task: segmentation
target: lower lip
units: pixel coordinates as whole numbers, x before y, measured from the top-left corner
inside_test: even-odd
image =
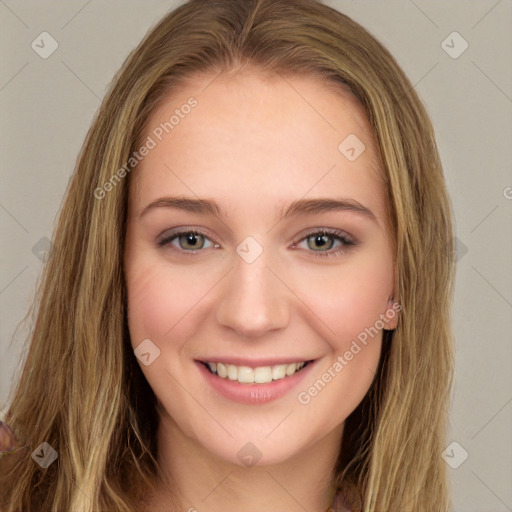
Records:
[[[277,399],[283,396],[295,387],[310,373],[311,369],[315,362],[313,361],[296,373],[292,375],[279,380],[260,384],[250,383],[244,384],[226,378],[222,378],[210,372],[202,362],[196,362],[202,375],[203,375],[209,385],[226,398],[240,403],[249,404],[263,404]]]

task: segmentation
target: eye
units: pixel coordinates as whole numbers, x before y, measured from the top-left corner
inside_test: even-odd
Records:
[[[315,256],[337,256],[343,254],[349,248],[356,245],[356,242],[349,237],[344,232],[337,230],[324,229],[308,233],[299,243],[306,242],[307,248],[316,253]],[[338,243],[337,249],[333,249],[337,241]]]
[[[209,238],[202,232],[195,230],[180,230],[182,231],[167,232],[157,239],[157,244],[159,247],[170,246],[175,250],[183,252],[195,253],[196,251],[211,247],[218,247],[218,244],[213,244]],[[211,245],[206,245],[208,241]]]
[[[346,252],[351,246],[355,246],[357,243],[343,232],[338,230],[324,229],[308,232],[294,247],[302,243],[306,242],[308,252],[313,252],[317,256],[338,256]],[[183,254],[196,254],[201,250],[213,247],[218,249],[219,244],[213,243],[205,233],[194,229],[182,229],[178,231],[168,231],[159,237],[156,242],[159,247],[168,247]]]

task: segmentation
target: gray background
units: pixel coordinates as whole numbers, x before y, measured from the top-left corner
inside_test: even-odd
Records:
[[[454,307],[454,328],[457,345],[456,377],[452,404],[450,442],[457,442],[444,453],[453,479],[455,511],[460,512],[512,512],[512,387],[510,334],[512,325],[512,172],[512,65],[512,0],[448,1],[405,0],[387,1],[330,0],[329,4],[359,21],[390,49],[414,84],[432,116],[455,213],[458,244],[457,284]],[[1,65],[0,72],[1,148],[0,231],[3,237],[0,269],[0,409],[4,404],[18,363],[28,326],[20,324],[30,303],[43,266],[41,253],[49,245],[55,218],[87,129],[111,79],[129,52],[154,23],[178,2],[156,0],[144,1],[72,1],[0,0],[0,26]],[[45,30],[59,43],[55,52],[44,60],[30,45]],[[452,57],[463,48],[463,39],[449,35],[456,30],[470,46],[458,58]]]

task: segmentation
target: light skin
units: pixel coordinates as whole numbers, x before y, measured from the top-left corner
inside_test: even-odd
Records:
[[[125,255],[129,327],[133,349],[148,337],[161,353],[148,367],[138,362],[163,408],[158,433],[158,458],[165,480],[171,482],[182,503],[176,510],[220,511],[323,512],[330,505],[333,491],[332,479],[345,421],[367,393],[377,368],[381,349],[382,331],[368,342],[307,405],[298,402],[298,392],[306,391],[349,349],[355,337],[392,309],[394,286],[393,242],[375,142],[362,107],[348,90],[329,88],[315,77],[264,78],[258,71],[250,69],[232,76],[199,75],[166,99],[152,114],[144,139],[193,95],[199,103],[144,158],[132,177]],[[315,360],[305,380],[280,398],[263,404],[241,404],[218,394],[205,380],[196,362],[227,354],[244,358],[293,358],[299,361]],[[319,198],[346,199],[364,206],[371,214],[346,208],[313,213],[304,212],[280,218],[291,202]],[[224,215],[187,211],[171,206],[147,206],[162,198],[179,196],[215,201]],[[339,143],[353,133],[367,146],[364,152],[353,162],[338,150]],[[252,236],[264,251],[248,264],[235,249],[247,236]],[[262,455],[255,466],[247,467],[236,454],[250,441]],[[148,501],[157,511],[170,501],[170,492],[163,486]],[[171,237],[176,226],[205,232],[205,238]],[[314,234],[326,230],[339,230],[351,246],[332,235],[320,240]],[[387,329],[395,328],[397,315],[386,324]],[[167,245],[157,246],[160,239],[167,238]]]

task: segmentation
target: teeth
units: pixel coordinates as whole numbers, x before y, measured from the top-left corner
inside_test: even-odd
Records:
[[[238,379],[238,371],[236,366],[232,365],[227,365],[227,368],[228,378],[233,381]]]
[[[273,366],[271,371],[272,373],[272,379],[274,380],[278,380],[284,378],[286,374],[286,370],[287,366],[286,364],[283,364],[279,365]]]
[[[289,364],[288,364],[286,368],[286,375],[289,376],[293,375],[295,372],[297,368],[297,364],[293,363]]]
[[[236,375],[239,382],[244,383],[253,383],[255,380],[255,372],[252,368],[243,366],[239,367],[233,366]]]
[[[264,383],[271,382],[273,378],[272,370],[271,367],[267,366],[268,367],[259,367],[254,370],[254,382],[259,383]]]
[[[219,377],[226,378],[228,374],[227,371],[226,366],[222,363],[217,363],[217,373]]]
[[[273,381],[280,380],[295,373],[304,367],[306,363],[304,362],[277,365],[252,368],[245,366],[237,366],[229,364],[206,362],[211,372],[222,378],[227,378],[233,381],[237,381],[241,383],[269,383]]]

